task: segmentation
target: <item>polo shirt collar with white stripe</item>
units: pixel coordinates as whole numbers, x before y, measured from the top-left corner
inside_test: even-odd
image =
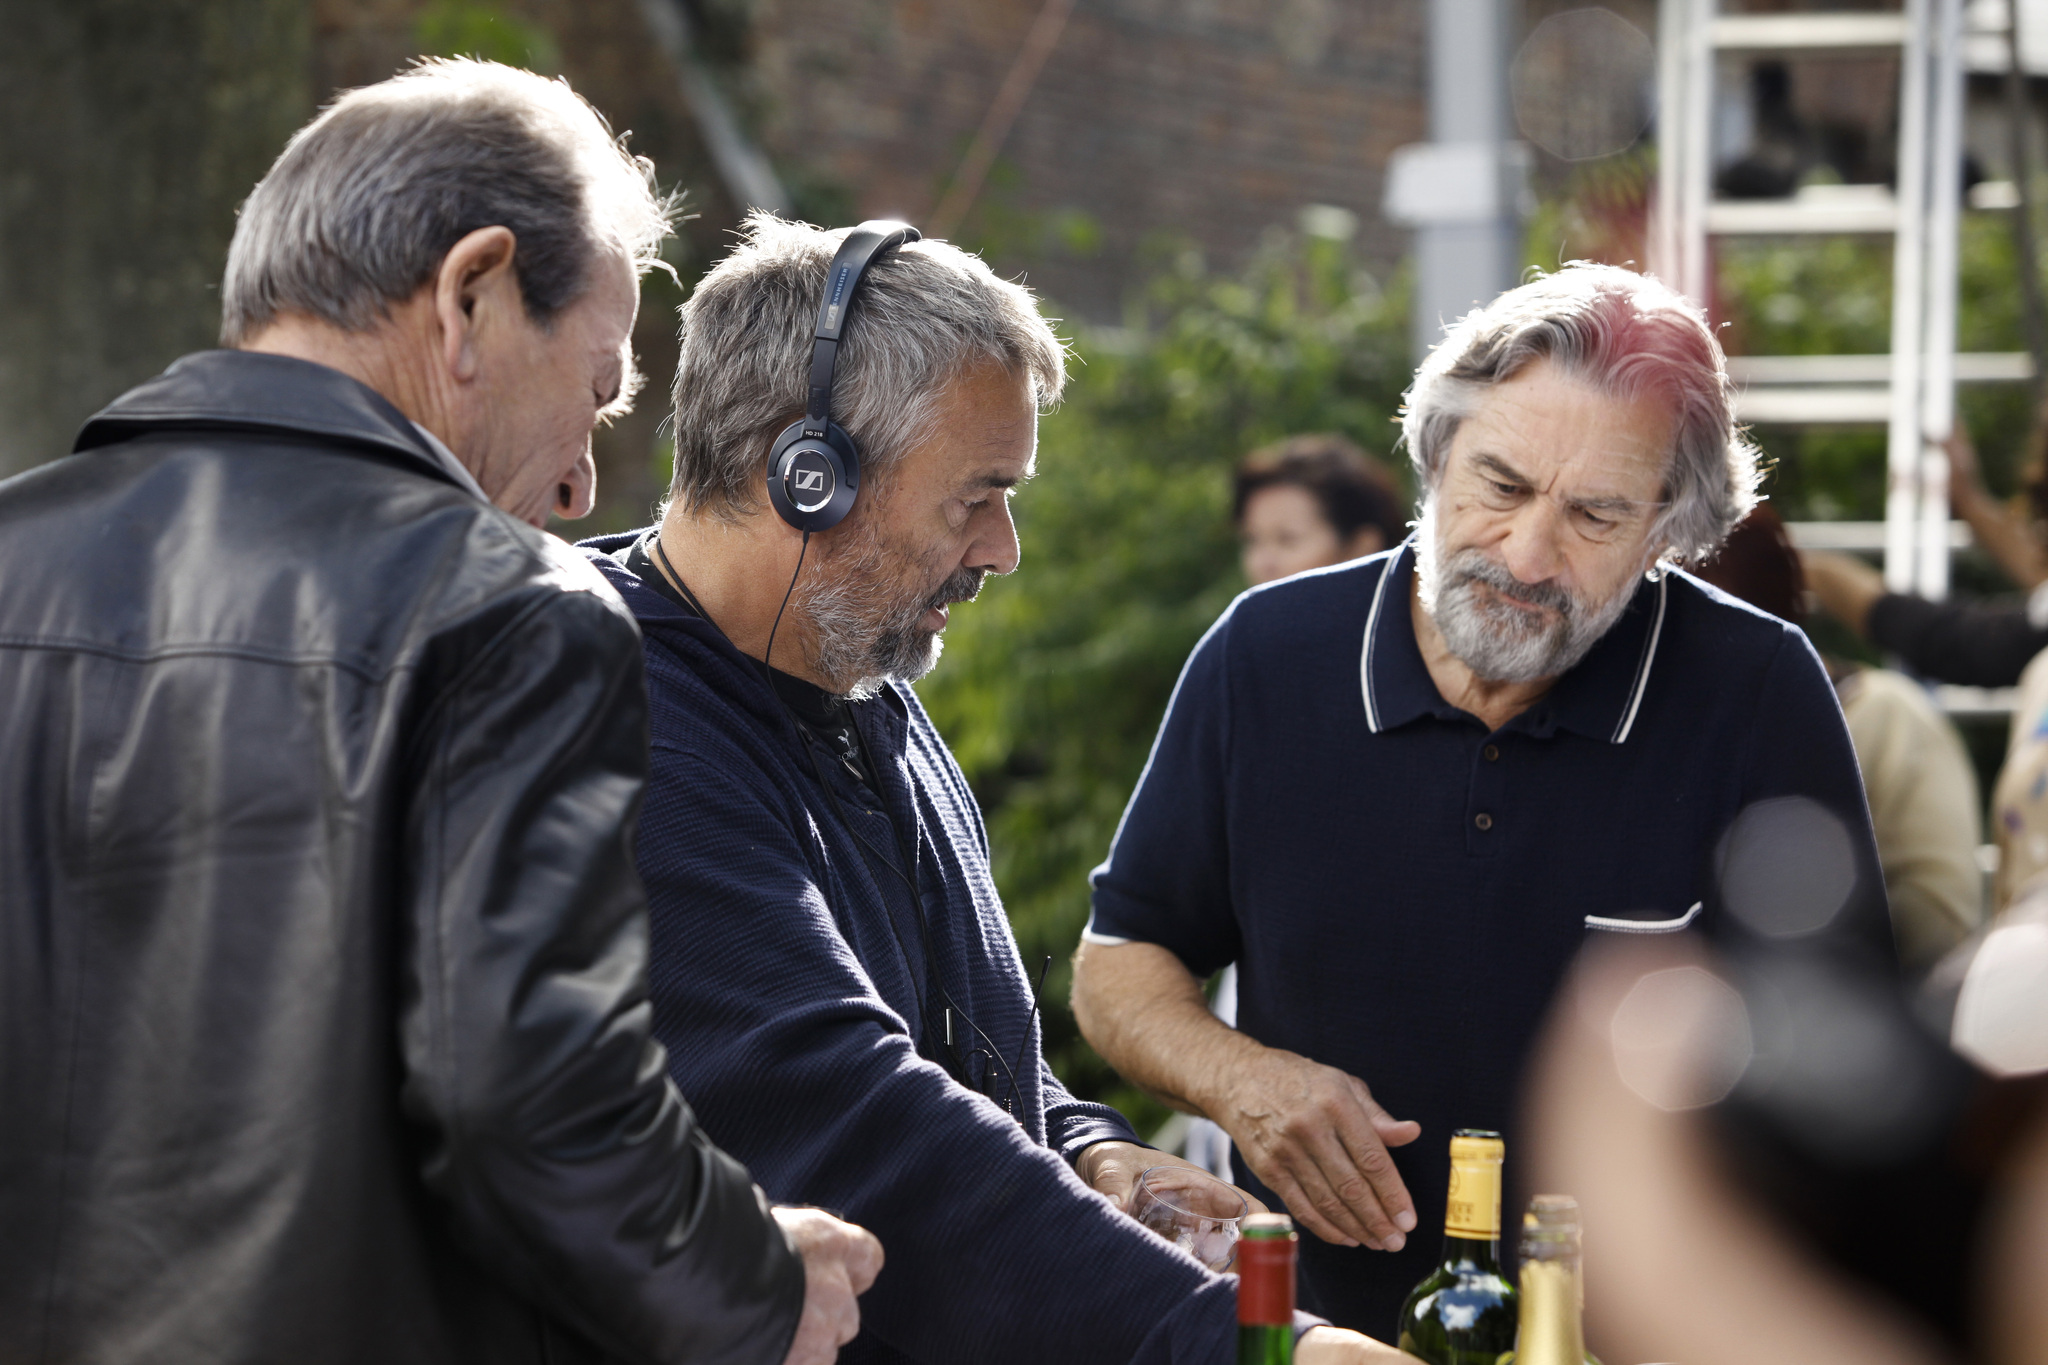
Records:
[[[1627,610],[1594,648],[1543,697],[1501,728],[1547,738],[1560,729],[1616,744],[1625,743],[1633,729],[1652,673],[1668,603],[1669,578],[1665,575],[1639,585]],[[1365,720],[1373,734],[1388,731],[1428,714],[1447,720],[1468,720],[1470,715],[1443,700],[1419,652],[1410,607],[1415,557],[1412,541],[1397,549],[1375,586],[1367,616],[1360,667]]]

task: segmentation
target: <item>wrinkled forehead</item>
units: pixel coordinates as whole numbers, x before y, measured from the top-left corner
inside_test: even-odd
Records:
[[[1451,461],[1550,491],[1596,497],[1650,501],[1661,496],[1677,435],[1677,413],[1670,397],[1656,390],[1629,394],[1589,382],[1546,363],[1528,366],[1510,380],[1478,386],[1451,439]]]

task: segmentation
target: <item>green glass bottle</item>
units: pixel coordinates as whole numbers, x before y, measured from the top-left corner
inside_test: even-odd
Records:
[[[1518,1318],[1518,1298],[1515,1286],[1502,1274],[1499,1264],[1501,1173],[1505,1144],[1498,1133],[1460,1129],[1450,1141],[1451,1167],[1443,1254],[1439,1266],[1415,1287],[1402,1308],[1397,1337],[1399,1348],[1432,1365],[1495,1365],[1514,1348]]]
[[[1245,1217],[1237,1247],[1238,1301],[1238,1365],[1292,1365],[1294,1339],[1295,1265],[1298,1240],[1287,1214],[1260,1213]]]

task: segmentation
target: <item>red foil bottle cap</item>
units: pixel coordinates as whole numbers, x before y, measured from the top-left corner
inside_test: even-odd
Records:
[[[1286,1215],[1258,1213],[1247,1218],[1237,1249],[1237,1271],[1239,1276],[1238,1321],[1242,1326],[1291,1325],[1295,1304],[1295,1265],[1298,1240]]]

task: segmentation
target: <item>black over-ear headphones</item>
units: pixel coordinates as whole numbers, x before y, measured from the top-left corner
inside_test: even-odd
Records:
[[[838,524],[852,510],[860,480],[860,455],[852,436],[832,421],[832,396],[838,346],[853,297],[869,265],[885,251],[921,238],[919,230],[902,222],[872,219],[851,230],[831,262],[815,330],[805,418],[785,428],[771,449],[767,480],[771,506],[786,523],[805,532],[822,532]]]

